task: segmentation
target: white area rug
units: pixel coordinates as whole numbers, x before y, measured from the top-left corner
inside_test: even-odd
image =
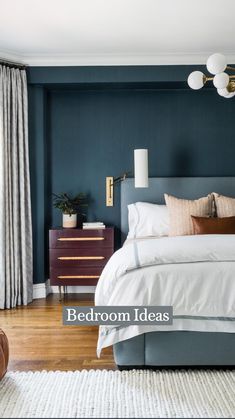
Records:
[[[74,372],[24,372],[8,373],[0,383],[0,418],[41,418],[45,417],[50,418],[60,417],[67,418],[98,418],[102,417],[115,418],[137,418],[176,417],[183,418],[202,417],[235,418],[235,371],[198,371],[192,370],[166,371],[138,371],[134,370],[121,372],[104,370],[90,371],[83,370]]]

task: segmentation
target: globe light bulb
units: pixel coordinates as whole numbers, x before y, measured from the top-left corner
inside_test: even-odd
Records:
[[[204,85],[206,78],[204,74],[200,71],[194,71],[188,76],[188,80],[187,80],[189,87],[195,90],[201,89]]]
[[[217,93],[221,96],[223,97],[227,97],[230,93],[227,89],[228,88],[223,88],[221,89],[217,89]]]
[[[235,92],[232,92],[227,95],[223,97],[227,98],[231,98],[235,96]]]
[[[219,89],[223,89],[227,87],[229,83],[229,75],[227,73],[223,72],[215,75],[213,81],[214,86]]]
[[[225,56],[219,53],[215,53],[208,58],[207,63],[207,68],[210,73],[215,75],[219,73],[221,73],[226,69],[227,65],[226,59]]]

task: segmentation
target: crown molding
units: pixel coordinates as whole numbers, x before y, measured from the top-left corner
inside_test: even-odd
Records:
[[[165,65],[205,65],[208,57],[212,52],[200,54],[174,54],[176,53],[168,54],[159,54],[153,55],[141,54],[137,55],[125,54],[79,54],[75,55],[69,54],[56,54],[52,55],[44,54],[19,54],[13,51],[0,50],[0,58],[25,64],[31,66],[118,66]],[[235,54],[225,54],[229,63],[235,63]]]
[[[15,52],[6,50],[1,50],[0,48],[0,59],[7,60],[23,64],[27,64],[27,62],[23,60],[23,56]]]

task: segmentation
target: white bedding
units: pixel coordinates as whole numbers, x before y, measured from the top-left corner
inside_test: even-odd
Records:
[[[126,327],[100,326],[97,350],[98,356],[104,347],[149,331],[182,330],[235,333],[235,235],[196,235],[194,236],[169,237],[134,240],[129,241],[113,255],[105,267],[100,278],[96,290],[95,305],[119,306],[148,305],[152,306],[163,305],[173,305],[174,320],[172,326],[130,326]]]

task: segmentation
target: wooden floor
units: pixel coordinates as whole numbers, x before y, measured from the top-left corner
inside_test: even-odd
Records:
[[[5,332],[9,339],[10,351],[10,360],[8,370],[18,370],[22,371],[35,370],[62,370],[101,369],[116,369],[115,364],[113,360],[112,349],[108,348],[103,351],[100,360],[96,356],[96,348],[98,328],[94,326],[63,326],[62,321],[62,305],[91,305],[92,301],[89,294],[85,296],[75,294],[67,296],[65,301],[60,302],[57,294],[49,296],[45,299],[36,300],[26,307],[20,307],[16,309],[0,311],[0,326]]]

